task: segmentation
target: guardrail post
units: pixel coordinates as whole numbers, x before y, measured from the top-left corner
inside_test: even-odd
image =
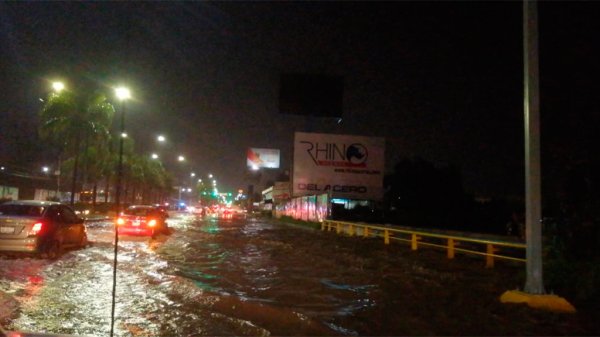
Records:
[[[411,236],[411,249],[413,250],[417,250],[418,246],[418,237],[416,233],[413,233]]]
[[[349,224],[348,227],[348,232],[349,236],[354,236],[354,228],[353,224]]]
[[[365,226],[364,228],[363,226],[363,237],[369,237],[369,228]]]
[[[336,225],[336,232],[338,235],[341,231],[341,223],[337,222]]]
[[[493,268],[494,266],[494,257],[493,255],[495,252],[494,246],[491,244],[487,244],[486,249],[486,268]]]
[[[385,229],[384,232],[384,244],[388,245],[390,242],[390,234],[388,229]]]
[[[449,238],[448,241],[448,247],[447,256],[449,259],[453,259],[455,256],[455,242],[453,238]]]

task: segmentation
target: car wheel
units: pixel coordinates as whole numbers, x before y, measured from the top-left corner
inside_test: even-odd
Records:
[[[88,244],[88,242],[87,233],[84,232],[81,238],[79,245],[80,248],[85,248]]]
[[[54,240],[50,242],[47,245],[41,255],[42,258],[47,259],[54,260],[58,258],[60,254],[60,244],[58,241]]]

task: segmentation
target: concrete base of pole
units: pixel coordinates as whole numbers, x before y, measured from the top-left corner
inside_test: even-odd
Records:
[[[569,303],[566,299],[555,295],[543,295],[531,294],[515,290],[507,291],[501,295],[500,300],[503,303],[524,303],[533,308],[562,313],[575,313],[576,311],[575,307]]]

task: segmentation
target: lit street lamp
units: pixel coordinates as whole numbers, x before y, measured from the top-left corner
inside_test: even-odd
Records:
[[[62,153],[59,153],[58,158],[58,164],[57,169],[54,173],[56,176],[56,196],[60,202],[60,186],[61,184],[60,177],[61,157]],[[63,82],[59,81],[56,81],[52,83],[52,87],[55,93],[58,94],[63,90],[65,89],[65,86]],[[71,199],[75,198],[74,197],[74,193],[72,193],[72,195]]]
[[[158,154],[154,153],[152,153],[151,156],[152,159],[158,159],[159,158]]]
[[[121,136],[119,140],[119,153],[118,168],[117,177],[116,196],[115,200],[117,207],[117,214],[121,213],[120,212],[120,197],[122,185],[123,157],[123,148],[124,138],[128,137],[125,131],[125,101],[131,97],[129,89],[124,87],[120,87],[115,89],[115,93],[117,97],[121,104]],[[115,236],[118,241],[118,237],[115,233]]]
[[[157,137],[157,141],[163,143],[161,142],[165,142],[166,138],[162,135],[158,135]]]
[[[125,101],[131,97],[129,89],[124,87],[119,87],[115,89],[116,98],[120,101],[121,109],[121,123],[120,127],[121,135],[119,139],[119,154],[117,178],[116,195],[115,200],[116,204],[117,216],[121,213],[121,208],[120,199],[122,186],[123,164],[123,148],[124,138],[126,137],[125,128]],[[118,245],[118,231],[115,225],[114,261],[113,274],[113,287],[112,306],[111,317],[114,317],[115,311],[116,285],[116,280]],[[111,322],[111,327],[110,336],[113,336],[114,328],[114,318]]]
[[[53,82],[52,85],[53,90],[57,93],[60,93],[63,89],[64,91],[65,86],[63,82],[57,81],[55,82]]]

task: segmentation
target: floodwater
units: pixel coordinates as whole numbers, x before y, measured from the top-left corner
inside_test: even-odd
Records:
[[[481,260],[467,259],[450,265],[439,252],[420,252],[419,257],[431,255],[436,265],[424,262],[403,246],[384,246],[380,240],[342,237],[333,233],[282,224],[272,220],[197,218],[180,214],[168,219],[173,234],[152,239],[141,237],[121,237],[119,243],[115,336],[197,336],[342,335],[537,334],[536,325],[511,328],[507,322],[516,310],[497,304],[498,289],[486,287],[496,279],[501,270],[485,270]],[[90,246],[85,249],[68,252],[57,261],[0,257],[0,323],[10,330],[101,336],[109,336],[112,292],[113,235],[111,223],[89,225]],[[469,289],[464,293],[456,293],[455,288],[464,288]],[[469,265],[476,265],[467,273],[461,273]]]
[[[331,237],[322,237],[322,232],[253,219],[234,219],[198,218],[182,215],[169,219],[172,235],[160,236],[154,240],[143,237],[120,237],[117,280],[116,336],[250,335],[255,336],[282,335],[348,335],[358,334],[354,326],[338,323],[338,318],[351,317],[376,305],[374,293],[378,291],[368,275],[355,275],[361,267],[360,257],[354,262],[339,260],[335,246],[329,246]],[[113,233],[110,224],[92,224],[88,230],[91,243],[89,248],[69,252],[56,262],[29,258],[1,258],[0,290],[9,296],[6,306],[19,307],[7,327],[14,330],[105,336],[109,333],[112,286]]]

